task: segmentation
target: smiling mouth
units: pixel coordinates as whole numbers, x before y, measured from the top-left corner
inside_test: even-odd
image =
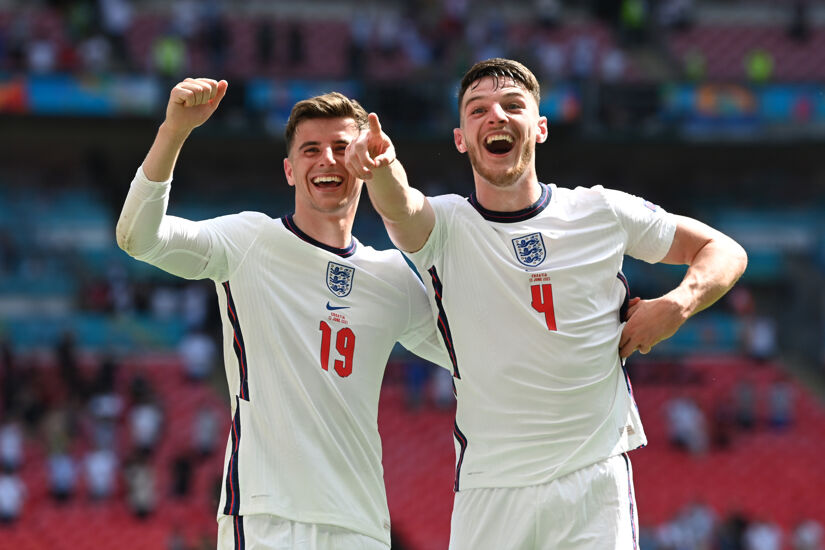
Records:
[[[339,176],[333,175],[326,175],[322,176],[318,176],[311,179],[311,183],[316,187],[324,189],[333,188],[341,186],[343,182],[343,178]]]
[[[513,138],[506,134],[494,134],[487,137],[484,143],[484,146],[487,151],[494,154],[500,155],[509,153],[515,146]]]

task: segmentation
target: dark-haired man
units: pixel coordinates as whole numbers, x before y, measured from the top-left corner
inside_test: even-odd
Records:
[[[226,81],[187,78],[172,89],[164,121],[129,191],[117,227],[117,243],[132,256],[186,279],[211,278],[216,284],[223,323],[224,357],[231,398],[232,425],[227,445],[219,520],[218,549],[372,550],[390,547],[390,521],[384,488],[377,414],[380,388],[386,362],[396,341],[423,357],[448,364],[431,320],[424,287],[397,251],[377,251],[358,242],[351,233],[362,184],[343,164],[345,149],[366,122],[366,111],[355,101],[335,92],[298,102],[293,109],[286,129],[287,157],[283,163],[288,184],[295,188],[295,212],[275,220],[262,213],[245,212],[197,222],[165,215],[173,168],[186,137],[214,113],[227,89]]]
[[[395,244],[408,255],[426,281],[436,321],[451,359],[458,406],[455,425],[456,473],[450,548],[454,550],[500,549],[597,550],[637,548],[638,530],[630,461],[625,453],[647,443],[622,361],[636,350],[646,354],[656,343],[671,336],[693,314],[711,305],[732,287],[747,265],[744,250],[730,238],[695,220],[670,214],[643,199],[602,187],[567,189],[539,182],[535,167],[535,146],[547,139],[547,119],[539,114],[539,86],[533,74],[519,62],[493,58],[474,65],[462,79],[459,95],[460,127],[453,131],[456,148],[470,157],[476,190],[466,199],[454,194],[427,198],[409,185],[390,140],[381,130],[377,117],[371,113],[369,126],[347,150],[347,165],[353,173],[367,180],[371,198]],[[630,299],[621,270],[624,254],[647,261],[690,265],[682,284],[655,300]]]

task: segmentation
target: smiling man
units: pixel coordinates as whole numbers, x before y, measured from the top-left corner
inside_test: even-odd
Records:
[[[390,521],[383,481],[380,440],[377,427],[379,393],[386,363],[396,341],[422,357],[446,365],[450,364],[431,319],[425,288],[397,251],[377,251],[358,242],[351,233],[363,183],[343,164],[345,149],[368,119],[359,103],[335,92],[296,103],[285,131],[288,156],[283,162],[287,181],[295,190],[295,212],[274,220],[263,213],[245,212],[197,222],[166,215],[172,173],[179,153],[188,135],[212,115],[227,91],[227,82],[207,79],[186,79],[171,90],[165,120],[132,183],[117,226],[117,243],[132,256],[186,279],[212,279],[216,284],[223,323],[224,359],[231,400],[232,425],[227,443],[222,494],[218,514],[218,549],[372,550],[390,548]]]
[[[647,443],[622,361],[636,350],[646,354],[656,343],[671,336],[693,314],[711,305],[732,287],[747,265],[744,250],[728,237],[695,220],[670,214],[643,199],[601,187],[568,189],[540,182],[535,170],[535,146],[548,138],[547,119],[539,114],[539,86],[533,74],[519,62],[493,58],[474,65],[462,79],[459,95],[460,127],[454,130],[455,147],[471,159],[475,190],[468,198],[452,195],[427,198],[409,185],[393,146],[374,114],[369,114],[369,127],[348,147],[346,161],[351,172],[367,180],[371,198],[395,244],[407,254],[427,282],[435,321],[451,358],[457,403],[455,430],[456,474],[450,548],[454,550],[636,550],[638,533],[630,460],[626,453]],[[621,271],[624,254],[647,261],[690,265],[682,283],[664,296],[651,300],[631,299]]]

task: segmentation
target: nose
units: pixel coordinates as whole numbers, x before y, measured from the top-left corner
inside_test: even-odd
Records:
[[[335,154],[331,147],[327,147],[322,150],[321,161],[322,165],[332,165],[336,164]]]
[[[493,124],[506,121],[506,114],[504,110],[499,103],[494,103],[491,107],[488,112],[488,123]]]

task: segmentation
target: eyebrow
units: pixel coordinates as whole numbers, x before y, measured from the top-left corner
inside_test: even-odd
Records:
[[[503,99],[508,99],[513,97],[524,98],[526,97],[525,92],[520,90],[518,91],[508,92],[504,94]],[[477,94],[467,98],[465,103],[464,108],[466,108],[474,101],[484,98],[485,96],[481,94]]]

